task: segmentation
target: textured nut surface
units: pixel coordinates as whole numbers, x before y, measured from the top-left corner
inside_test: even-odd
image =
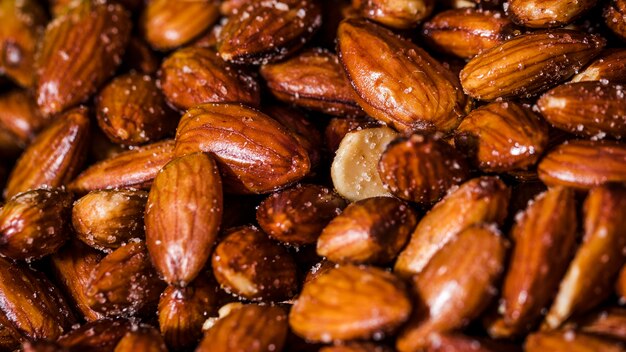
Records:
[[[626,49],[608,49],[603,52],[579,73],[572,78],[571,82],[594,81],[606,80],[613,83],[626,83]]]
[[[69,332],[57,341],[63,347],[73,350],[113,350],[117,344],[132,327],[131,322],[125,319],[117,318],[105,318],[93,322],[87,323],[76,329]]]
[[[626,41],[626,20],[623,18],[626,13],[626,0],[611,0],[606,6],[604,12],[605,22],[608,27],[619,37]]]
[[[551,332],[540,332],[532,334],[526,339],[525,347],[525,351],[531,352],[550,351],[567,351],[576,352],[595,351],[618,352],[622,352],[626,350],[621,344],[599,338],[592,335],[570,331],[555,331]]]
[[[352,2],[362,16],[369,19],[390,27],[401,29],[414,27],[421,21],[431,15],[437,1],[430,0],[359,0]]]
[[[541,28],[558,27],[571,22],[591,8],[597,3],[597,0],[585,0],[572,2],[564,1],[528,0],[511,0],[508,7],[509,14],[513,21],[524,26],[534,28]]]
[[[30,143],[35,137],[38,132],[49,124],[50,120],[45,117],[39,112],[35,101],[27,91],[19,90],[12,90],[0,95],[0,127],[14,137],[20,146],[24,147]]]

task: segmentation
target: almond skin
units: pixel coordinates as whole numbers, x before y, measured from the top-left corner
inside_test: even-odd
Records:
[[[573,2],[547,1],[545,0],[510,0],[508,10],[509,15],[515,23],[532,28],[546,28],[563,26],[571,22],[593,7],[598,2],[595,0],[585,0]]]
[[[205,265],[209,257],[220,227],[223,207],[222,185],[217,166],[212,157],[202,153],[195,153],[174,159],[159,172],[151,188],[146,206],[145,224],[146,232],[146,243],[156,269],[168,284],[184,287],[195,278]]]
[[[42,129],[49,125],[51,121],[42,115],[38,110],[36,103],[27,91],[19,90],[13,90],[0,95],[0,127],[13,136],[21,147],[26,147]]]
[[[67,111],[56,119],[51,125],[41,132],[29,147],[23,153],[11,172],[4,193],[6,199],[24,191],[45,187],[59,187],[69,182],[78,172],[86,156],[89,137],[89,130],[90,126],[87,107],[81,107]]]
[[[554,331],[550,332],[540,332],[529,335],[526,340],[525,345],[525,351],[530,352],[557,351],[583,352],[592,351],[617,352],[625,352],[626,348],[621,344],[616,343],[612,341],[585,334],[572,331]]]
[[[559,29],[522,35],[509,40],[474,57],[460,73],[460,78],[464,91],[473,98],[490,101],[500,97],[532,97],[569,78],[600,52],[604,46],[606,41],[600,37],[570,30]]]
[[[153,352],[167,352],[168,350],[162,337],[158,330],[150,326],[141,326],[126,333],[126,335],[120,340],[115,348],[114,352],[132,352],[136,351]]]
[[[226,190],[235,193],[267,193],[295,182],[307,175],[310,169],[310,162],[306,151],[283,126],[268,116],[252,108],[235,104],[201,104],[187,111],[180,121],[177,131],[175,153],[178,156],[200,151],[212,154],[220,169]]]
[[[132,326],[131,322],[125,319],[117,318],[105,318],[97,321],[84,324],[80,327],[71,331],[67,334],[61,337],[58,341],[60,345],[73,351],[85,351],[89,350],[100,351],[112,351],[120,340],[124,337],[127,332],[131,331]]]
[[[606,25],[619,37],[624,41],[626,41],[626,20],[624,17],[626,14],[626,0],[611,0],[606,6],[604,12],[604,16]]]
[[[594,81],[606,80],[612,83],[626,83],[626,49],[607,49],[579,73],[572,78],[571,82]]]
[[[362,16],[369,19],[389,27],[400,29],[414,28],[424,19],[430,16],[437,2],[433,0],[399,0],[394,1],[380,0],[362,0],[352,2]]]
[[[105,4],[83,1],[63,15],[56,18],[48,24],[42,42],[37,53],[36,67],[37,79],[35,88],[38,105],[44,114],[49,115],[58,113],[72,106],[87,100],[107,79],[111,77],[119,64],[130,36],[131,20],[127,11],[119,4]]]
[[[596,313],[590,315],[579,321],[579,329],[584,332],[624,341],[626,340],[626,309],[615,307],[604,310],[600,310]]]
[[[406,243],[418,220],[417,214],[409,205],[402,201],[391,197],[374,197],[352,203],[339,215],[332,220],[323,230],[317,243],[317,253],[335,263],[374,264],[386,264],[393,260]]]
[[[614,182],[624,182],[626,178],[626,147],[621,143],[606,141],[589,141],[577,140],[563,143],[549,152],[538,165],[539,178],[547,185],[560,185],[582,189],[587,189],[604,184]]]
[[[337,35],[339,57],[347,76],[358,96],[357,101],[368,115],[389,125],[399,131],[407,132],[414,130],[438,130],[446,133],[456,127],[465,111],[467,101],[456,78],[453,74],[424,51],[409,41],[401,38],[385,28],[362,20],[348,19],[340,24]],[[412,72],[411,76],[405,73]]]

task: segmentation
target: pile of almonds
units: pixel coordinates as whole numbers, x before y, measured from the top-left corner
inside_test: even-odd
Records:
[[[5,200],[0,210],[0,351],[369,352],[626,351],[626,149],[626,20],[626,0],[110,0],[0,0],[0,186]]]

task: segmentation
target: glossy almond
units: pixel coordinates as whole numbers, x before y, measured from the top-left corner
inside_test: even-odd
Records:
[[[571,30],[558,29],[527,34],[515,37],[474,57],[461,72],[460,77],[461,83],[465,92],[472,97],[481,100],[493,100],[500,97],[532,97],[569,78],[600,52],[605,44],[605,40],[597,36]]]
[[[535,28],[542,28],[557,27],[568,24],[583,14],[597,4],[597,0],[584,0],[572,2],[562,1],[536,0],[510,0],[508,7],[508,12],[513,21],[526,27]]]
[[[260,203],[256,212],[256,219],[263,231],[276,240],[287,243],[299,245],[312,244],[316,242],[324,227],[346,207],[347,202],[337,194],[326,187],[315,185],[299,185],[293,188],[274,193]]]
[[[557,351],[582,352],[593,351],[616,352],[624,352],[626,349],[623,345],[610,340],[606,340],[594,336],[569,330],[565,331],[541,332],[532,334],[526,339],[525,346],[525,351],[530,352]]]
[[[156,269],[168,284],[184,287],[195,278],[205,265],[209,257],[220,227],[223,207],[222,185],[216,163],[211,156],[201,153],[196,153],[174,159],[159,172],[151,188],[146,206],[145,222],[147,246]]]
[[[133,325],[129,320],[118,318],[106,318],[84,324],[78,328],[71,331],[67,334],[61,337],[58,342],[61,346],[76,351],[85,351],[89,350],[98,351],[113,351],[118,342],[122,339],[127,332],[131,331]]]
[[[474,110],[464,118],[455,133],[455,146],[459,149],[470,155],[475,165],[485,172],[504,172],[523,169],[527,169],[535,164],[546,149],[549,141],[548,126],[543,119],[529,109],[517,103],[511,102],[495,102]]]
[[[82,1],[78,5],[49,23],[37,53],[36,67],[37,81],[35,86],[37,102],[42,112],[49,115],[58,113],[72,106],[85,101],[112,75],[119,64],[130,36],[131,22],[129,14],[122,6],[115,4],[92,3],[91,1]]]
[[[388,272],[374,267],[347,265],[332,270],[305,284],[300,295],[292,307],[289,317],[289,323],[292,330],[301,337],[311,341],[328,343],[335,340],[348,340],[360,338],[368,338],[375,334],[390,333],[394,331],[408,318],[411,311],[411,304],[404,285],[400,279]]]
[[[68,111],[57,118],[55,122],[42,131],[28,148],[23,153],[11,172],[4,193],[5,197],[9,198],[23,191],[45,187],[59,187],[69,182],[78,172],[86,156],[89,137],[89,120],[87,107],[80,107]]]
[[[35,101],[27,91],[17,90],[13,90],[0,95],[0,128],[4,129],[12,136],[13,136],[21,147],[26,147],[42,129],[49,125],[51,121],[43,116],[39,111]]]
[[[537,196],[520,216],[516,217],[516,222],[511,231],[515,243],[508,270],[504,280],[502,296],[498,311],[501,316],[488,327],[490,335],[497,337],[510,337],[531,330],[541,315],[541,311],[550,303],[567,268],[576,244],[576,233],[577,223],[574,194],[573,190],[562,187],[554,187]]]
[[[626,341],[626,309],[616,307],[612,307],[605,310],[599,310],[595,313],[591,314],[579,322],[579,329],[583,332],[607,337],[617,339],[622,341]]]
[[[409,205],[402,201],[391,197],[374,197],[352,203],[339,215],[332,220],[323,230],[317,243],[317,253],[335,263],[374,264],[386,264],[393,260],[406,243],[417,223],[418,217],[416,213]]]
[[[339,58],[352,85],[358,96],[357,101],[368,115],[389,125],[399,131],[424,130],[437,130],[448,132],[457,126],[464,112],[467,101],[456,78],[450,71],[417,46],[382,27],[362,20],[348,19],[340,24],[337,35]]]
[[[626,20],[624,17],[626,14],[626,0],[610,0],[605,7],[604,12],[604,16],[606,25],[620,38],[624,41],[626,41]]]
[[[284,248],[269,239],[266,234],[251,225],[231,230],[215,249],[212,258],[212,266],[215,277],[222,287],[227,291],[247,299],[256,300],[264,299],[274,301],[279,301],[291,298],[295,293],[297,288],[296,269],[296,264],[290,253]]]
[[[402,199],[418,203],[427,204],[434,203],[444,196],[450,188],[463,182],[469,177],[469,166],[464,156],[444,141],[434,138],[419,134],[414,134],[409,137],[402,137],[394,140],[387,146],[378,163],[378,170],[382,181],[386,188],[394,195]]]
[[[436,1],[432,0],[360,0],[358,1],[353,1],[353,6],[357,7],[360,14],[364,17],[389,27],[400,29],[405,29],[414,27],[425,18],[429,17],[435,7]]]
[[[144,237],[144,212],[148,195],[146,191],[132,190],[104,190],[92,192],[76,201],[72,209],[72,222],[78,239],[95,248],[107,251],[117,248],[131,239]]]
[[[626,83],[626,49],[608,49],[603,52],[593,61],[579,73],[572,78],[571,82],[596,81],[605,80],[612,83]]]
[[[541,161],[538,166],[538,173],[541,180],[548,185],[560,185],[582,189],[586,189],[608,183],[617,182],[624,182],[626,178],[626,146],[621,143],[605,141],[590,141],[577,140],[564,143],[551,150]]]
[[[203,103],[238,102],[254,106],[259,105],[260,101],[259,85],[255,77],[247,73],[243,69],[232,66],[222,60],[214,50],[200,47],[188,47],[176,51],[163,61],[161,67],[159,75],[161,88],[170,103],[182,110],[188,109]]]
[[[399,255],[393,271],[400,276],[407,278],[422,271],[440,249],[457,236],[462,231],[471,225],[483,223],[491,223],[502,224],[507,214],[507,207],[510,197],[510,189],[497,177],[484,176],[472,179],[464,183],[457,189],[438,202],[420,221],[411,236],[409,243]]]
[[[306,151],[286,129],[268,116],[254,109],[242,105],[230,104],[202,104],[188,110],[182,118],[177,129],[175,155],[182,155],[200,151],[213,154],[220,169],[226,190],[236,193],[265,193],[288,185],[297,181],[306,175],[310,169],[310,162]]]
[[[162,337],[158,330],[150,326],[141,326],[126,333],[116,346],[114,352],[132,352],[136,351],[151,352],[167,352],[168,350]]]

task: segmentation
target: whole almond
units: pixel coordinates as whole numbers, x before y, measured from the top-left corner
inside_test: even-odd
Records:
[[[605,22],[608,27],[619,37],[624,41],[626,41],[626,20],[624,17],[626,14],[626,0],[611,0],[606,6],[604,12]]]
[[[374,264],[385,264],[391,262],[406,243],[417,223],[418,219],[416,212],[405,202],[391,197],[374,197],[352,203],[339,215],[332,220],[323,230],[317,243],[317,253],[335,263]]]
[[[78,5],[48,24],[41,44],[38,49],[35,68],[37,76],[36,89],[37,102],[42,112],[47,115],[56,114],[72,106],[85,101],[112,75],[119,64],[130,36],[131,23],[129,14],[122,6],[115,4],[94,3],[90,1],[81,1]]]
[[[61,337],[58,341],[60,345],[73,351],[112,351],[120,340],[132,329],[133,325],[129,320],[118,318],[106,318],[87,323]]]
[[[53,123],[40,133],[30,146],[23,153],[11,172],[4,193],[5,197],[9,198],[23,191],[45,187],[59,187],[69,182],[78,172],[86,156],[89,137],[89,120],[87,107],[80,107],[68,111],[56,119]]]
[[[429,204],[436,202],[452,187],[461,183],[469,177],[469,167],[464,156],[448,144],[438,139],[419,134],[414,134],[409,137],[400,137],[388,144],[378,163],[378,170],[382,181],[386,188],[394,195],[402,199],[418,203]]]
[[[114,352],[132,352],[136,351],[153,352],[167,352],[168,350],[162,337],[158,330],[150,326],[140,326],[126,333],[116,346]]]
[[[472,97],[482,100],[493,100],[500,97],[532,97],[569,78],[600,52],[605,44],[605,40],[600,37],[571,30],[558,29],[522,35],[513,38],[474,57],[461,72],[460,77],[461,83],[465,92]]]
[[[572,78],[571,82],[596,81],[605,80],[612,83],[626,83],[626,49],[608,49],[603,52],[583,70]]]
[[[226,190],[235,193],[265,193],[288,185],[297,181],[309,173],[310,162],[306,151],[283,126],[268,116],[252,108],[235,104],[201,104],[187,111],[181,120],[177,129],[175,154],[179,156],[200,151],[213,154],[220,169]]]
[[[220,226],[223,206],[222,185],[216,163],[211,156],[201,153],[196,153],[174,159],[159,172],[151,188],[146,206],[145,222],[147,247],[157,270],[168,284],[184,287],[196,277],[208,260]]]
[[[525,345],[525,351],[530,352],[557,351],[582,352],[593,351],[616,352],[624,352],[626,349],[623,345],[610,340],[607,340],[593,336],[568,330],[564,331],[540,332],[529,335],[526,340]]]
[[[383,27],[361,20],[347,19],[340,24],[337,35],[339,58],[352,85],[358,96],[357,101],[368,115],[389,125],[399,131],[424,130],[439,130],[447,133],[458,125],[466,107],[467,101],[456,78],[453,74],[424,51],[409,41],[401,38]],[[377,89],[371,89],[374,84]]]
[[[0,95],[0,128],[4,129],[17,140],[20,146],[24,147],[28,145],[42,129],[49,125],[51,121],[43,116],[39,111],[35,101],[28,92],[20,90],[13,90]]]
[[[393,271],[400,276],[407,278],[422,271],[440,249],[457,236],[462,231],[471,225],[483,223],[492,223],[502,224],[507,214],[507,207],[510,197],[510,189],[497,177],[484,176],[472,179],[464,183],[436,204],[422,219],[418,224],[411,236],[409,243],[399,255]]]
[[[429,17],[435,7],[436,1],[432,0],[396,0],[392,1],[382,0],[359,0],[352,2],[362,16],[369,19],[387,26],[400,29],[410,28],[414,27],[425,18]]]
[[[535,28],[542,28],[557,27],[568,24],[583,14],[597,3],[597,0],[585,0],[573,2],[545,1],[546,0],[511,0],[508,5],[508,12],[513,21],[526,27]]]

